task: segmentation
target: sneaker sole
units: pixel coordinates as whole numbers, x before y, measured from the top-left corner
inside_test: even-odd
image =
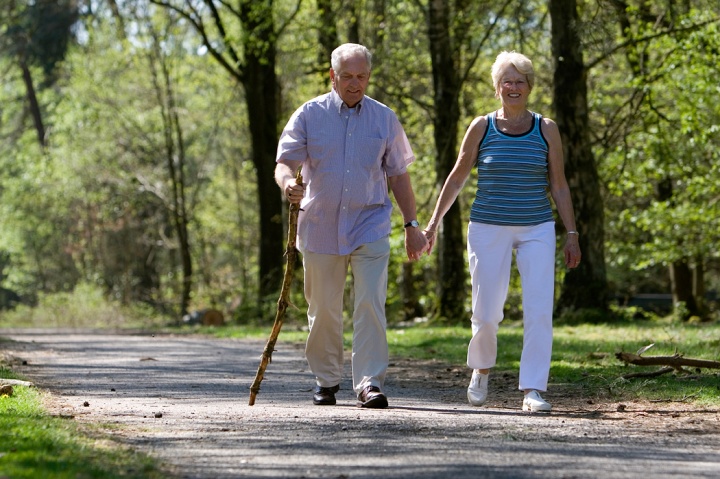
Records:
[[[547,413],[551,412],[551,408],[541,409],[543,408],[536,408],[534,409],[530,406],[523,404],[522,410],[526,412],[532,412],[530,413],[538,412]]]

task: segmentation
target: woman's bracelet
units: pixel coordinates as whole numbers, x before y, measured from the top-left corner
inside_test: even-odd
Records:
[[[424,228],[423,233],[431,233],[433,234],[437,232],[435,230],[431,230],[425,229]]]
[[[577,231],[573,230],[569,231],[567,231],[566,234],[568,235],[573,234],[579,236],[579,233]]]

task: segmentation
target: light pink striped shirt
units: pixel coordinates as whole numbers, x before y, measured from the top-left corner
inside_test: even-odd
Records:
[[[276,161],[301,161],[303,180],[306,187],[298,222],[298,245],[300,249],[322,254],[348,254],[360,246],[380,239],[390,234],[392,203],[389,197],[387,178],[405,173],[408,165],[415,159],[407,137],[394,112],[381,103],[367,96],[353,109],[349,109],[336,92],[332,91],[306,102],[291,116],[280,137]]]

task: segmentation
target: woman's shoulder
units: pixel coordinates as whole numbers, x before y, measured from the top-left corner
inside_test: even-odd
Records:
[[[533,112],[533,116],[534,114],[540,121],[540,122],[543,127],[553,127],[557,128],[555,121],[539,113]]]
[[[470,124],[470,128],[479,128],[483,130],[486,129],[488,123],[489,123],[492,113],[481,115],[474,118]]]
[[[483,138],[488,128],[489,119],[489,115],[480,115],[482,116],[475,117],[470,124],[467,129],[466,136],[475,136],[479,138]]]
[[[549,118],[540,115],[540,130],[543,137],[550,143],[559,142],[560,140],[560,134],[558,126],[555,121]]]

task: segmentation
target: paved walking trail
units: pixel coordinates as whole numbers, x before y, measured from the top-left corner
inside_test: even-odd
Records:
[[[521,396],[517,392],[509,402],[490,401],[490,407],[473,408],[464,399],[469,370],[428,363],[395,362],[390,369],[385,390],[391,405],[387,410],[357,409],[350,382],[343,380],[336,407],[318,407],[311,404],[312,379],[299,347],[279,341],[254,406],[248,406],[249,391],[265,341],[222,340],[193,336],[153,336],[84,331],[0,330],[0,336],[13,339],[14,343],[0,343],[0,351],[11,359],[13,369],[52,394],[52,411],[81,421],[107,424],[107,433],[165,462],[170,478],[306,478],[365,479],[370,477],[408,479],[465,478],[720,478],[720,410],[691,410],[682,404],[628,403],[621,412],[616,404],[588,404],[553,395],[552,389],[546,396],[555,406],[551,414],[527,414],[520,411]],[[491,389],[514,389],[514,384],[491,378]]]

